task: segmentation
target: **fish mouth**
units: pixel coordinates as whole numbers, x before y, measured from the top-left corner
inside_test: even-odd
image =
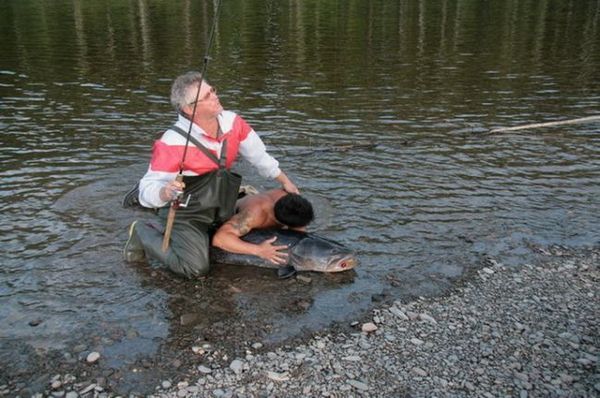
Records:
[[[335,260],[331,262],[329,267],[328,272],[340,272],[350,270],[354,268],[358,265],[358,259],[353,255],[349,255]]]

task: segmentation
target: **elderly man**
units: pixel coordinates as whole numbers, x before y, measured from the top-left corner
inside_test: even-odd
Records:
[[[278,161],[268,154],[260,138],[247,122],[235,113],[224,110],[217,95],[216,89],[202,79],[199,72],[189,72],[175,79],[171,92],[171,103],[179,114],[176,123],[155,142],[148,170],[139,183],[139,201],[142,206],[159,209],[159,216],[165,223],[169,202],[179,196],[186,206],[178,208],[174,222],[169,248],[164,253],[161,248],[164,230],[144,223],[132,223],[123,255],[127,261],[141,261],[148,256],[165,264],[175,273],[189,277],[204,275],[209,271],[209,234],[212,229],[229,218],[233,213],[241,178],[229,170],[239,154],[253,165],[263,177],[277,180],[285,192],[298,193],[298,189],[280,168]],[[192,123],[190,142],[186,149],[186,136]],[[176,179],[180,169],[184,177],[182,182]]]

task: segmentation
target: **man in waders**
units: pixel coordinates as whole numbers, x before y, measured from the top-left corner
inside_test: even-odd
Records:
[[[181,205],[176,211],[168,250],[162,251],[163,229],[146,223],[132,222],[123,255],[127,261],[141,261],[149,257],[164,263],[175,273],[189,277],[205,275],[209,270],[209,247],[211,230],[232,216],[241,180],[240,176],[229,170],[239,154],[253,165],[263,177],[278,180],[285,192],[298,193],[298,189],[280,169],[278,161],[268,154],[262,141],[253,129],[237,114],[224,110],[220,103],[215,88],[202,80],[199,72],[189,72],[175,79],[171,91],[171,102],[179,114],[176,123],[155,142],[148,170],[139,183],[139,203],[145,207],[159,209],[158,215],[165,224],[171,200],[180,198]],[[185,142],[192,122],[189,145]],[[183,176],[183,181],[176,180],[179,170]]]
[[[213,238],[212,245],[232,253],[255,255],[276,264],[286,264],[288,255],[286,245],[274,245],[276,238],[274,237],[259,244],[255,244],[243,241],[242,237],[254,229],[277,228],[286,228],[305,232],[306,227],[314,218],[314,212],[311,204],[308,200],[297,194],[289,193],[281,189],[275,189],[263,193],[246,196],[237,201],[236,214],[218,229]]]

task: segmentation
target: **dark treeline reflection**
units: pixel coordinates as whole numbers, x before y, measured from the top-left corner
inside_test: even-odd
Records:
[[[213,55],[220,66],[227,66],[227,76],[253,76],[258,70],[262,74],[274,64],[288,68],[296,67],[325,74],[325,80],[345,80],[378,78],[377,67],[385,63],[423,62],[421,73],[425,76],[428,68],[457,66],[466,50],[484,59],[478,61],[478,67],[518,70],[520,64],[539,66],[541,73],[545,66],[557,63],[573,63],[579,72],[573,78],[589,84],[598,61],[600,3],[595,0],[514,0],[498,1],[468,0],[413,1],[323,0],[252,0],[223,0]],[[215,1],[125,0],[85,1],[6,0],[0,4],[2,68],[52,80],[70,80],[84,77],[128,79],[141,74],[162,74],[166,71],[200,65],[215,9]],[[321,64],[331,65],[332,57],[338,67],[321,70]],[[466,75],[471,72],[467,64],[462,69]],[[252,50],[252,58],[247,57],[248,48]]]

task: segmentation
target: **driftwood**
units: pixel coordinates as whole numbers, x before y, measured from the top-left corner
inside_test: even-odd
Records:
[[[491,133],[507,131],[514,131],[528,129],[544,127],[548,127],[562,125],[570,124],[583,123],[593,121],[600,120],[600,115],[595,115],[597,116],[592,116],[581,118],[560,121],[552,122],[538,123],[519,126],[511,127],[505,127],[501,128],[493,129],[489,131]]]

